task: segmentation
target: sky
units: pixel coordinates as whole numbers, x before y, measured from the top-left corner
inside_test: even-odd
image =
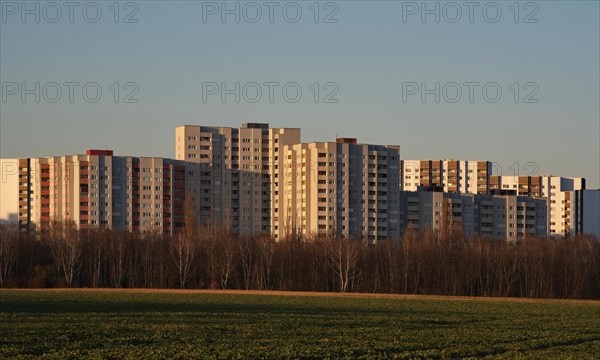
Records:
[[[113,149],[116,155],[175,157],[175,126],[186,124],[236,127],[245,122],[267,122],[273,127],[301,127],[303,141],[329,141],[338,137],[356,137],[362,143],[401,145],[401,159],[450,159],[495,161],[495,172],[505,175],[547,174],[586,177],[588,188],[600,188],[600,1],[471,2],[419,1],[298,1],[294,2],[190,1],[102,1],[91,2],[1,1],[0,12],[0,77],[3,95],[0,104],[0,158],[51,156],[84,153],[86,149]]]

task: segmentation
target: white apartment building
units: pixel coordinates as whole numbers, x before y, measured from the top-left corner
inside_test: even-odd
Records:
[[[333,142],[323,142],[305,143],[285,146],[282,153],[284,173],[280,173],[278,190],[275,190],[273,208],[273,233],[276,238],[281,238],[293,232],[299,232],[305,235],[335,234],[344,238],[362,239],[373,245],[382,240],[399,238],[399,146],[391,146],[358,144],[356,139],[340,138]]]
[[[254,123],[246,123],[240,128],[185,125],[176,128],[176,158],[205,166],[200,188],[198,187],[202,221],[215,221],[231,227],[234,232],[243,235],[255,235],[270,234],[274,225],[272,201],[278,200],[276,195],[280,182],[280,172],[283,159],[280,154],[284,146],[301,143],[299,128],[269,128],[268,124]]]

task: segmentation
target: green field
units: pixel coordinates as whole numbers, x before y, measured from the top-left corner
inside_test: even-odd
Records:
[[[293,296],[288,295],[123,291],[20,291],[0,290],[0,359],[23,358],[127,358],[134,359],[165,358],[267,358],[310,359],[333,358],[444,358],[474,357],[529,358],[568,358],[579,359],[600,357],[600,304],[596,302],[520,301],[385,297]]]

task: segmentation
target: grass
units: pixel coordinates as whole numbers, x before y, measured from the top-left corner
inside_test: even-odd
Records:
[[[88,291],[82,290],[46,291],[2,290],[0,294],[0,358],[84,358],[111,359],[214,358],[218,359],[259,358],[315,359],[328,358],[476,358],[487,357],[510,358],[594,358],[600,355],[600,306],[599,302],[523,301],[376,296],[344,296],[242,293],[181,292],[173,291]]]

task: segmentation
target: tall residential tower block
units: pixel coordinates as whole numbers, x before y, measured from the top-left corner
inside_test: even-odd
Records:
[[[274,195],[274,221],[273,234],[277,239],[293,232],[300,232],[307,235],[324,234],[334,234],[346,238],[360,238],[374,245],[378,240],[399,239],[400,231],[398,220],[399,214],[399,146],[393,146],[358,144],[356,139],[340,138],[333,142],[323,142],[305,143],[285,146],[282,154],[284,161],[283,179],[279,178],[279,186]]]
[[[299,128],[269,128],[268,124],[256,123],[246,123],[240,128],[185,125],[176,128],[176,159],[199,164],[211,169],[206,174],[199,189],[199,203],[202,221],[213,221],[229,224],[234,232],[243,235],[270,235],[274,225],[275,214],[272,205],[280,184],[283,159],[281,155],[284,146],[301,143]]]

